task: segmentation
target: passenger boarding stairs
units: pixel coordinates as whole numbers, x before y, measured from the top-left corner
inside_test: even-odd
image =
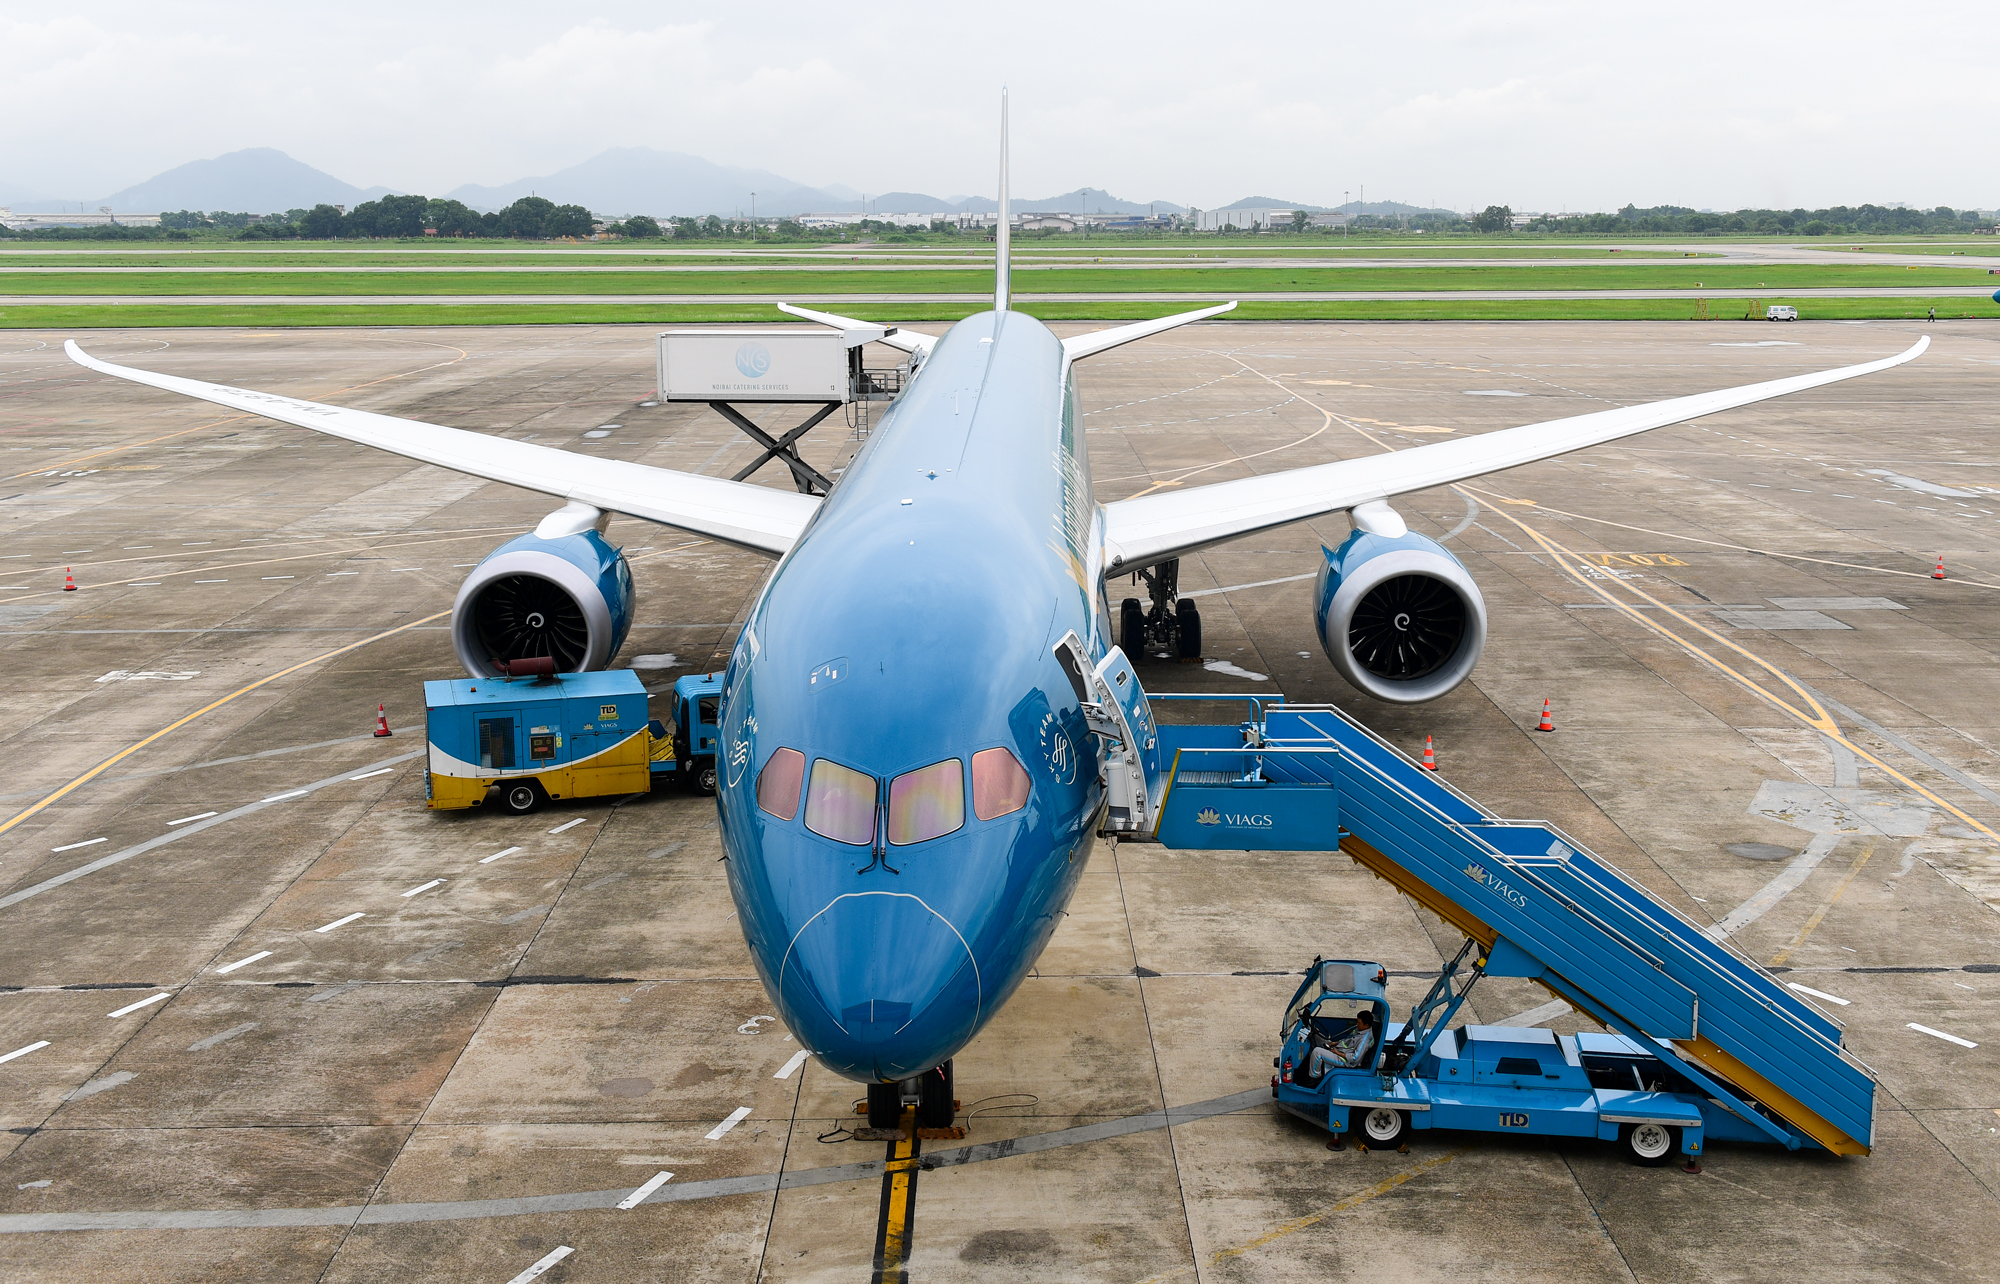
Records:
[[[1870,1071],[1842,1048],[1840,1026],[1551,825],[1498,818],[1331,706],[1290,704],[1247,696],[1248,720],[1234,724],[1156,725],[1144,694],[1117,721],[1134,729],[1149,770],[1142,816],[1117,836],[1187,849],[1342,851],[1484,946],[1487,975],[1530,978],[1606,1027],[1660,1053],[1716,1100],[1789,1149],[1816,1145],[1841,1154],[1867,1154],[1872,1144],[1874,1084]],[[1149,702],[1218,701],[1218,696],[1153,695]]]

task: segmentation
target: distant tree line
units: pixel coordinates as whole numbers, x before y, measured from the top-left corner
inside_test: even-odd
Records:
[[[1567,235],[1787,236],[1926,235],[1961,233],[1993,225],[1994,221],[1971,209],[1958,210],[1942,205],[1929,210],[1868,205],[1842,206],[1813,210],[1740,210],[1724,214],[1671,205],[1642,209],[1628,204],[1614,214],[1594,214],[1560,217],[1542,214],[1525,224],[1521,231]],[[1505,206],[1490,206],[1473,220],[1479,231],[1506,231],[1512,227],[1512,212]]]
[[[407,195],[382,197],[344,211],[329,203],[259,216],[244,212],[183,210],[161,213],[159,228],[119,226],[39,229],[12,234],[33,239],[97,239],[120,240],[179,239],[225,235],[241,240],[310,240],[441,237],[541,240],[591,237],[596,221],[588,208],[532,196],[517,200],[499,212],[481,213],[456,200]]]
[[[903,227],[870,218],[844,228],[810,229],[790,218],[771,223],[716,216],[657,219],[639,214],[599,229],[589,209],[530,195],[497,212],[481,213],[456,200],[410,195],[381,197],[343,212],[329,203],[260,216],[236,212],[183,210],[162,214],[160,227],[102,226],[11,231],[0,226],[0,238],[47,240],[180,240],[195,239],[294,240],[448,238],[585,239],[598,230],[634,240],[821,241],[928,241],[960,238],[961,230],[947,220],[934,221],[928,229]],[[1268,232],[1324,238],[1358,233],[1503,234],[1582,236],[1753,236],[1950,235],[1994,226],[1975,210],[1893,208],[1869,204],[1810,210],[1741,210],[1721,215],[1678,206],[1636,207],[1628,204],[1617,212],[1570,216],[1538,215],[1517,227],[1511,207],[1494,204],[1469,217],[1442,211],[1355,216],[1343,227],[1315,226],[1303,210]],[[1150,240],[1205,235],[1247,234],[1258,229],[1230,227],[1204,234],[1185,226],[1169,230],[1108,231],[1083,227],[1070,234],[1048,229],[1026,235],[1053,240],[1098,236]]]

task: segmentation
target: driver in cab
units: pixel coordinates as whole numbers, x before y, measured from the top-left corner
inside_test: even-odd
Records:
[[[1315,1083],[1330,1069],[1363,1067],[1369,1064],[1376,1043],[1375,1016],[1373,1010],[1365,1009],[1357,1014],[1354,1025],[1349,1032],[1330,1042],[1313,1048],[1307,1066],[1308,1077]]]

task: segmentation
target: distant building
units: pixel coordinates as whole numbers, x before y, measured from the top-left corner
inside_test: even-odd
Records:
[[[1292,225],[1295,207],[1264,207],[1199,211],[1197,227],[1205,231],[1215,231],[1230,227],[1246,231],[1268,231],[1286,229]]]
[[[1016,229],[1024,231],[1039,230],[1055,230],[1065,232],[1075,232],[1079,221],[1074,217],[1060,213],[1023,214],[1015,224]]]
[[[155,227],[160,225],[160,213],[115,213],[106,205],[94,213],[15,214],[10,209],[0,208],[0,224],[14,230],[29,230],[37,228],[112,226]]]

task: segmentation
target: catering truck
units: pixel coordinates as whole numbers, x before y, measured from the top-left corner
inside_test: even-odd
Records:
[[[713,794],[721,686],[719,674],[690,675],[675,682],[666,718],[650,717],[648,692],[630,669],[558,674],[544,670],[511,676],[425,682],[429,761],[427,776],[428,807],[440,810],[480,807],[492,797],[509,812],[527,813],[552,800],[644,793],[669,782]]]

